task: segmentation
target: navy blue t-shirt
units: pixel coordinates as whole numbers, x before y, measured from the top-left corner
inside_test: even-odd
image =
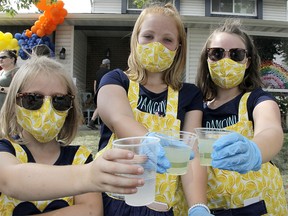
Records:
[[[13,216],[32,215],[45,213],[59,209],[69,206],[69,205],[64,199],[58,198],[60,199],[54,199],[47,205],[43,211],[40,211],[32,202],[26,201],[21,201],[13,210]],[[78,150],[80,146],[78,145],[69,145],[67,146],[61,146],[60,150],[60,154],[57,160],[53,165],[72,165],[73,161]],[[15,156],[16,156],[16,152],[11,142],[5,139],[1,139],[0,142],[0,152],[6,152],[10,153]],[[20,145],[27,155],[28,163],[35,163],[35,160],[32,154],[26,145]],[[87,158],[85,162],[86,163],[93,161],[93,157],[91,153]],[[1,191],[0,194],[1,196]]]
[[[240,100],[244,93],[242,93],[233,99],[215,109],[212,109],[208,108],[207,103],[204,103],[203,121],[202,124],[203,127],[214,128],[224,128],[228,126],[230,126],[238,122],[238,112]],[[269,93],[264,91],[260,88],[258,88],[251,92],[251,93],[247,101],[247,105],[248,115],[249,120],[253,122],[253,111],[257,104],[258,104],[263,101],[268,100],[275,100],[275,98]]]
[[[55,165],[71,165],[73,162],[75,155],[78,150],[80,146],[78,145],[69,145],[67,146],[61,146],[60,149],[60,154],[57,160],[54,164]],[[16,156],[16,153],[14,148],[11,142],[5,139],[1,139],[0,142],[0,152],[8,152]],[[20,145],[27,155],[28,161],[29,162],[35,163],[35,160],[32,154],[26,145]],[[89,162],[93,161],[93,156],[94,155],[90,154],[85,163],[89,163]]]
[[[193,84],[188,83],[184,83],[182,87],[179,92],[178,107],[177,119],[181,120],[181,129],[183,126],[184,119],[186,113],[193,110],[203,110],[203,97],[198,87]],[[140,93],[138,102],[137,107],[138,110],[152,114],[159,114],[162,116],[166,116],[166,109],[168,89],[160,93],[155,93],[148,90],[144,86],[140,85]],[[104,75],[101,80],[99,88],[103,87],[105,85],[113,84],[118,85],[123,87],[128,95],[129,84],[129,80],[127,76],[121,69],[116,69]],[[112,133],[104,124],[101,131],[101,138],[99,144],[99,150],[105,147]]]

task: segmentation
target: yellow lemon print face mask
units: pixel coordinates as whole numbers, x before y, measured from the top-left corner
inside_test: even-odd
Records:
[[[169,68],[172,64],[174,60],[174,58],[176,54],[177,49],[174,51],[172,51],[167,48],[159,42],[154,42],[146,44],[140,45],[142,44],[137,44],[137,57],[139,61],[143,68],[150,72],[161,72]]]
[[[222,88],[227,89],[232,88],[237,86],[243,81],[246,69],[246,63],[242,64],[234,61],[228,58],[224,58],[218,61],[212,62],[208,62],[208,66],[211,77],[213,82],[218,86]]]
[[[31,134],[36,140],[42,143],[48,142],[54,139],[58,134],[62,128],[65,122],[65,120],[68,114],[68,110],[66,111],[58,111],[53,109],[50,98],[45,98],[42,107],[38,110],[29,110],[22,107],[16,104],[16,116],[18,124],[25,130]]]

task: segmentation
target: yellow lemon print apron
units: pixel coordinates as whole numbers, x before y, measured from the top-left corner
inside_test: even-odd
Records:
[[[137,109],[137,105],[139,97],[139,84],[135,82],[130,80],[129,88],[128,93],[128,99],[129,99],[131,108],[134,114],[135,119],[139,122],[143,124],[150,132],[164,130],[162,129],[180,130],[180,120],[177,119],[178,105],[178,91],[174,91],[172,88],[168,87],[168,92],[166,110],[166,114],[164,118],[160,116],[148,113],[142,112]],[[188,206],[185,198],[181,182],[179,176],[170,175],[166,174],[156,174],[156,182],[155,201],[167,204],[168,206],[167,212],[173,206],[173,212],[175,216],[183,216],[187,215],[188,210]],[[107,145],[104,149],[99,152],[100,155],[106,150],[112,148],[112,141],[117,138],[113,133]]]
[[[269,162],[261,165],[261,170],[255,172],[251,171],[245,174],[240,174],[236,172],[216,169],[217,168],[208,167],[208,205],[210,209],[225,208],[238,208],[244,206],[244,200],[255,197],[259,197],[261,200],[265,200],[266,207],[268,212],[267,216],[286,216],[288,215],[286,199],[285,198],[285,193],[282,180],[279,170],[276,166]],[[238,113],[240,122],[225,128],[231,130],[236,131],[241,134],[250,139],[253,139],[253,127],[252,122],[248,120],[247,101],[250,93],[245,93],[242,97],[240,101]]]
[[[6,195],[2,193],[0,196],[0,215],[3,216],[11,216],[13,213],[14,208],[21,203],[23,203],[23,201],[18,200]],[[79,164],[85,164],[86,161],[90,153],[86,147],[82,146],[80,146],[76,153],[72,164],[74,165]],[[14,143],[10,141],[12,144],[14,148],[16,153],[16,157],[22,162],[20,163],[28,163],[28,158],[26,153],[20,145],[16,143]],[[54,201],[55,200],[47,200],[43,201],[30,201],[29,203],[33,204],[36,208],[42,212],[43,212],[48,205]],[[73,196],[69,196],[71,197],[65,197],[57,199],[58,200],[62,200],[66,202],[70,206],[74,205],[74,200]]]

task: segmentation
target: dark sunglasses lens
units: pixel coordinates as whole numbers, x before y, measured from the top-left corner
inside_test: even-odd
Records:
[[[245,57],[246,53],[247,52],[243,49],[231,49],[230,52],[230,58],[235,61],[240,62],[238,61],[243,61]]]
[[[33,94],[29,94],[21,96],[22,104],[22,106],[26,109],[32,110],[36,110],[40,109],[43,103],[44,96],[43,95]]]
[[[59,111],[65,111],[69,109],[70,107],[71,109],[72,101],[72,97],[68,95],[65,95],[61,96],[53,96],[52,98],[52,102],[54,109],[55,109]]]
[[[223,53],[224,55],[225,50],[221,48],[212,48],[208,50],[208,55],[209,59],[213,61],[217,61],[223,58]]]

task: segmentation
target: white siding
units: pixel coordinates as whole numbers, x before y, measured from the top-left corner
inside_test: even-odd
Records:
[[[92,13],[114,13],[121,14],[121,7],[122,3],[121,0],[92,0]]]
[[[73,76],[73,52],[74,32],[74,26],[65,26],[61,25],[57,27],[57,29],[55,39],[56,43],[55,44],[55,52],[56,60],[65,65],[67,71],[68,70]],[[62,47],[64,47],[66,50],[66,58],[64,59],[59,59],[59,53]]]
[[[263,3],[263,20],[271,20],[282,21],[286,21],[287,19],[287,2],[283,0],[264,0]]]
[[[180,13],[181,15],[194,16],[205,16],[205,1],[203,0],[181,0],[180,3]]]
[[[74,38],[74,53],[73,72],[73,77],[76,78],[76,84],[79,90],[79,92],[84,92],[86,88],[86,72],[87,52],[87,39],[86,35],[84,35],[82,31],[75,31]]]
[[[263,20],[268,20],[283,21],[288,20],[287,13],[287,2],[284,0],[263,0]],[[180,3],[180,13],[181,15],[190,16],[205,16],[205,1],[203,0],[181,0]]]
[[[203,46],[207,39],[210,34],[210,30],[209,29],[189,28],[187,30],[187,45],[188,49],[187,52],[186,73],[186,82],[195,83],[195,80],[197,72],[198,63],[201,51]]]

